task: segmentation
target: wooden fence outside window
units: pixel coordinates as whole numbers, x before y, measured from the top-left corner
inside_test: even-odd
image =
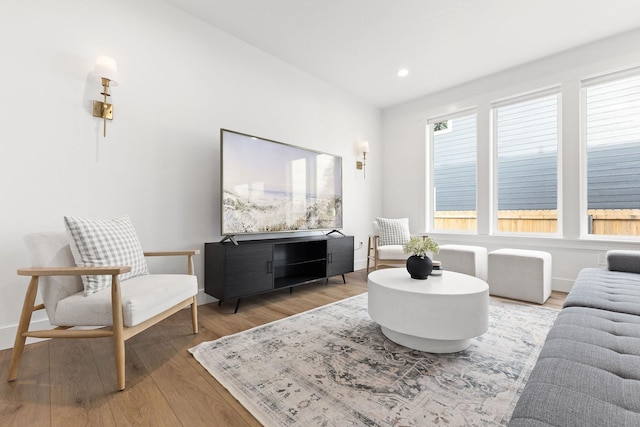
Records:
[[[557,210],[500,210],[498,214],[498,231],[503,232],[530,233],[557,233]],[[591,234],[600,235],[627,236],[640,236],[640,209],[592,209],[587,211],[590,221]],[[439,230],[446,230],[471,231],[476,230],[477,225],[476,216],[476,211],[436,211],[434,221],[434,229]]]

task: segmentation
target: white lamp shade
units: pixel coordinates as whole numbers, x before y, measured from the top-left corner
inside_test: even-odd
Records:
[[[97,57],[96,62],[94,74],[97,78],[106,78],[110,80],[110,86],[117,86],[118,84],[117,65],[115,59],[105,56],[101,55]]]
[[[360,144],[359,149],[360,153],[369,153],[369,142],[367,141],[365,141]]]

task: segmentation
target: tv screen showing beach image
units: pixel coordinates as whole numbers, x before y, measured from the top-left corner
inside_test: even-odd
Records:
[[[342,157],[226,130],[221,130],[222,235],[310,230],[329,230],[342,228]]]

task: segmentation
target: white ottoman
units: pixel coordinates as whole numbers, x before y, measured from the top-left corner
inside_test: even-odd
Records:
[[[440,250],[434,258],[442,262],[442,270],[451,271],[465,274],[479,278],[487,282],[487,249],[483,247],[475,246],[449,244],[440,246]]]
[[[488,281],[491,295],[499,296],[542,304],[547,300],[551,293],[551,271],[552,261],[551,254],[543,251],[524,250],[507,248],[493,251],[488,254]]]

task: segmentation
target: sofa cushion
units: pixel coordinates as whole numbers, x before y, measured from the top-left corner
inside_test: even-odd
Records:
[[[584,307],[568,307],[560,313],[547,337],[546,343],[540,354],[540,358],[561,358],[609,372],[622,379],[637,381],[640,387],[640,317],[632,315]],[[634,409],[640,411],[640,398],[634,404]]]
[[[85,267],[104,266],[131,266],[131,272],[120,275],[121,280],[149,273],[147,265],[138,237],[128,216],[106,220],[66,216],[64,218],[66,229],[70,237],[70,247],[77,266]],[[98,276],[82,276],[85,295],[89,295],[110,286],[111,276],[100,275]]]
[[[410,240],[410,234],[408,218],[394,219],[376,218],[379,228],[379,246],[392,245],[403,245]]]
[[[123,309],[124,327],[134,326],[179,303],[197,294],[197,279],[195,275],[177,274],[154,274],[135,277],[121,282],[121,296]],[[86,326],[111,326],[113,323],[111,305],[111,292],[110,287],[85,296],[82,291],[59,301],[55,316],[51,321],[52,325],[67,326],[81,325]]]
[[[563,307],[569,307],[576,306],[589,307],[629,314],[640,315],[640,274],[612,271],[601,268],[587,268],[581,270],[571,290],[564,303]]]
[[[612,271],[616,271],[634,273],[640,273],[640,251],[624,250],[611,250],[607,252],[607,259],[608,269]]]
[[[552,328],[509,423],[509,427],[534,426],[640,426],[640,372],[640,318],[632,315],[585,307],[570,307],[562,310]]]
[[[543,381],[529,382],[518,400],[518,404],[508,425],[510,427],[566,427],[570,426],[581,427],[636,427],[640,425],[640,414],[620,407],[607,401],[596,398],[571,389],[566,388],[556,382],[547,384]],[[560,374],[559,379],[564,379],[568,376],[579,376],[584,373],[576,365],[565,373],[552,369],[546,372],[550,374]],[[550,362],[549,367],[563,367],[564,363],[555,364]],[[588,381],[582,383],[587,385],[589,381],[598,381],[597,377],[590,377]],[[547,366],[547,361],[542,363]]]

